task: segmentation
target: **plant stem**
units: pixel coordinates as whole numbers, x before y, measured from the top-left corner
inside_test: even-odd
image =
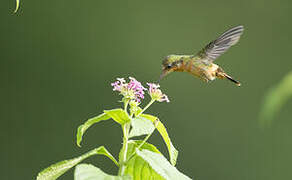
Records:
[[[125,165],[128,161],[129,160],[135,155],[135,151],[133,154],[131,154],[127,161],[126,157],[127,151],[127,147],[128,135],[130,127],[130,123],[128,126],[128,127],[129,128],[124,131],[124,137],[123,148],[124,148],[123,155],[123,160],[121,161],[120,168],[121,166],[120,170],[119,175],[123,175],[125,167]],[[151,100],[144,108],[136,117],[140,116],[143,112],[151,106],[155,101],[156,100],[151,99]],[[153,132],[147,135],[141,144],[137,147],[138,149],[142,147],[145,142],[147,141],[154,131]],[[123,125],[126,127],[127,124]],[[126,145],[124,146],[124,145],[126,141]],[[126,103],[125,106],[127,105]],[[123,129],[124,130],[124,126]]]
[[[127,161],[127,157],[128,143],[128,136],[130,128],[130,123],[127,123],[122,126],[123,132],[123,141],[122,154],[121,159],[119,163],[120,163],[120,167],[118,175],[123,176],[126,167],[125,165]],[[151,99],[151,100],[144,108],[136,117],[140,116],[143,112],[151,106],[155,101],[156,100]],[[153,132],[148,135],[147,135],[143,141],[138,147],[138,149],[142,147],[142,145],[146,142]],[[128,115],[127,108],[129,101],[125,101],[124,106],[124,110]],[[129,158],[129,159],[133,157],[135,153],[133,153]]]
[[[128,142],[128,138],[129,126],[130,128],[129,124],[124,124],[122,128],[123,128],[123,135],[124,133],[123,141],[122,154],[120,164],[119,176],[120,174],[121,176],[124,175],[125,167],[125,163],[127,159]]]
[[[119,173],[117,173],[121,176],[124,175],[125,167],[125,163],[127,159],[128,142],[128,136],[130,128],[130,123],[125,123],[127,124],[122,125],[123,135],[123,146],[121,152],[122,150],[122,155],[120,160],[119,162],[120,164]],[[128,116],[127,108],[129,101],[126,101],[124,104],[124,110],[127,114]]]
[[[143,112],[151,106],[155,101],[156,100],[151,99],[151,100],[144,108],[136,117],[140,116]]]
[[[127,114],[128,113],[127,109],[129,102],[129,100],[126,100],[125,104],[124,102],[124,110]]]

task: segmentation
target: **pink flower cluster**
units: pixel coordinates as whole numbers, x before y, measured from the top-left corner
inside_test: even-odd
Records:
[[[149,83],[146,84],[150,87],[149,88],[148,92],[152,99],[156,100],[160,102],[167,101],[165,102],[170,102],[167,96],[168,95],[163,94],[161,90],[158,88],[160,87],[159,84]]]
[[[118,81],[115,82],[110,84],[113,86],[113,91],[118,91],[126,98],[134,100],[140,103],[142,98],[143,100],[144,98],[144,90],[146,90],[139,81],[138,81],[134,78],[133,77],[129,77],[130,81],[131,82],[127,83],[126,82],[124,78],[117,78]]]
[[[141,83],[134,78],[133,77],[129,77],[130,81],[128,84],[128,88],[133,90],[135,91],[135,95],[138,100],[139,103],[140,101],[140,99],[144,99],[144,90],[145,90],[147,89],[143,87]]]
[[[126,99],[134,100],[139,103],[141,102],[141,99],[144,99],[144,90],[146,90],[147,89],[143,87],[141,83],[134,78],[129,76],[130,82],[128,83],[127,84],[124,78],[117,78],[117,81],[111,84],[113,87],[113,91],[117,91],[121,93]],[[169,102],[169,101],[168,97],[164,94],[163,94],[159,88],[160,86],[157,84],[151,83],[147,83],[148,87],[149,85],[148,93],[151,97],[152,99],[156,101],[162,102],[164,101]]]

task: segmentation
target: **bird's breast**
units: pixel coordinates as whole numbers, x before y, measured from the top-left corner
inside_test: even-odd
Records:
[[[193,62],[192,65],[187,66],[186,71],[198,77],[207,81],[210,80],[214,80],[216,77],[216,72],[219,66],[215,64],[212,63],[208,64],[207,65],[201,62]]]

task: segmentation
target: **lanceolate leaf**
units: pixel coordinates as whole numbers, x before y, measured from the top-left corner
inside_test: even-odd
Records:
[[[260,121],[262,126],[268,126],[270,125],[272,121],[283,106],[292,96],[292,71],[285,76],[281,82],[268,91],[268,92],[265,97],[262,109],[260,113]]]
[[[129,175],[135,180],[147,180],[151,179],[156,180],[161,180],[165,179],[163,178],[155,171],[150,166],[147,162],[140,157],[135,154],[135,155],[131,157],[131,158],[126,165],[126,168],[124,173],[127,175]],[[143,142],[141,141],[130,141],[128,145],[127,158],[128,159],[134,153],[135,153],[136,148]],[[157,148],[153,145],[148,143],[144,143],[146,144],[142,145],[141,149],[146,149],[150,151],[155,152],[159,154],[161,154]]]
[[[141,114],[140,116],[150,120],[151,121],[155,124],[156,124],[156,127],[160,134],[163,138],[165,143],[166,143],[169,153],[170,159],[171,164],[174,165],[176,164],[177,156],[178,156],[178,152],[173,145],[168,135],[167,131],[165,127],[157,117],[151,115],[145,114]]]
[[[79,126],[77,132],[77,144],[80,148],[80,144],[82,140],[82,138],[87,129],[93,125],[94,124],[104,120],[108,120],[111,118],[115,121],[122,125],[130,121],[129,117],[125,111],[121,109],[114,109],[110,110],[105,110],[103,114],[100,115],[95,117],[88,120],[82,125]]]
[[[122,125],[128,122],[130,122],[130,119],[126,112],[122,109],[113,109],[111,110],[104,110],[105,113],[110,116],[113,120]]]
[[[37,180],[54,180],[58,178],[60,176],[83,160],[93,155],[95,155],[100,154],[109,157],[117,166],[118,164],[114,157],[102,146],[101,147],[94,149],[83,155],[69,160],[65,160],[52,165],[49,167],[40,172],[37,177]]]
[[[137,155],[144,159],[157,173],[167,180],[190,180],[190,178],[178,171],[175,167],[170,164],[164,156],[158,153],[145,149],[141,150],[141,151],[137,149],[136,151]]]
[[[107,151],[107,149],[103,146],[100,147],[95,150],[97,154],[104,155],[111,159],[118,167],[119,165],[115,158],[110,154],[111,153]]]
[[[152,122],[148,119],[141,117],[136,117],[138,118],[133,118],[131,122],[132,128],[131,132],[130,130],[129,138],[136,136],[138,136],[150,134],[155,130],[155,127]]]
[[[111,118],[110,116],[105,113],[104,113],[100,115],[95,117],[88,120],[83,124],[78,127],[77,134],[77,144],[80,148],[80,144],[82,140],[83,135],[88,128],[94,124],[104,120],[107,120]]]
[[[129,176],[115,176],[109,175],[103,172],[103,171],[96,167],[92,165],[88,164],[81,164],[76,166],[74,176],[74,180],[129,180],[133,179]]]
[[[16,4],[14,12],[15,14],[17,12],[19,8],[20,0],[16,0]]]

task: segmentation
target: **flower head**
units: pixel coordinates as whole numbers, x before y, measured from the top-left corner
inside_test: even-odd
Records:
[[[128,84],[128,89],[130,89],[134,91],[135,93],[136,98],[137,102],[140,102],[140,99],[144,99],[144,90],[145,90],[147,89],[143,87],[141,83],[134,78],[133,77],[129,77],[130,81]]]
[[[141,102],[141,99],[144,99],[144,90],[146,90],[139,81],[138,81],[134,78],[133,77],[129,77],[130,81],[129,83],[125,83],[127,82],[123,79],[125,78],[117,78],[117,81],[111,84],[113,87],[113,91],[118,91],[123,95],[125,99],[132,100],[134,100],[139,103]]]
[[[125,85],[125,83],[124,85],[125,81],[124,78],[117,78],[118,81],[117,81],[113,83],[110,84],[113,86],[113,91],[121,91],[122,89]]]
[[[161,90],[158,88],[161,87],[157,84],[151,83],[147,83],[147,84],[149,87],[148,92],[152,99],[156,101],[163,102],[163,101],[170,102],[167,96],[168,95],[163,94]]]

